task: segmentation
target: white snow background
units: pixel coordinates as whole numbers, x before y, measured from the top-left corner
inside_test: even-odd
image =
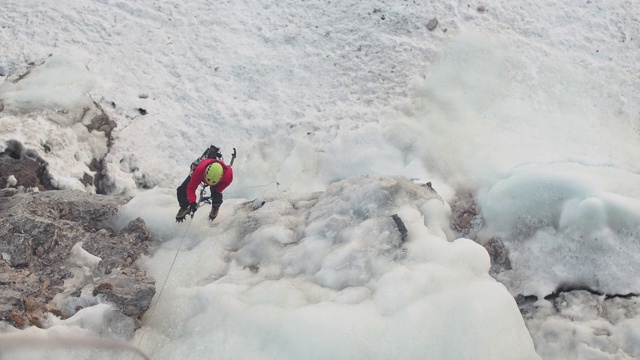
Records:
[[[616,298],[620,306],[603,305],[606,295],[640,294],[640,0],[533,1],[231,1],[3,0],[0,4],[0,100],[0,140],[18,140],[48,161],[57,187],[94,192],[79,181],[93,158],[105,157],[109,193],[135,196],[116,217],[119,227],[141,216],[162,247],[138,264],[157,280],[156,299],[132,339],[118,330],[111,305],[103,304],[85,308],[66,321],[51,316],[48,329],[2,329],[5,338],[103,337],[127,342],[154,359],[640,359],[640,307],[636,297]],[[222,147],[226,161],[235,147],[234,182],[227,190],[220,216],[212,224],[201,209],[190,223],[175,224],[175,189],[188,173],[189,164],[212,143]],[[462,192],[473,192],[485,223],[478,237],[502,239],[509,251],[513,268],[491,278],[489,256],[483,247],[449,229],[450,203]],[[122,352],[71,347],[63,349],[3,349],[0,358],[125,358]],[[88,132],[79,114],[95,101],[117,124],[110,150],[102,132]],[[545,297],[563,286],[586,287],[603,295],[579,294],[556,316]],[[513,297],[536,295],[539,314],[525,322]],[[391,215],[398,214],[408,227],[408,239],[401,245]],[[431,181],[438,195],[420,185]],[[434,17],[439,22],[432,31],[427,26]]]

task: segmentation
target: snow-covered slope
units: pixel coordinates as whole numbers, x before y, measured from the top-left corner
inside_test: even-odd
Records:
[[[546,359],[586,358],[607,359],[638,357],[637,304],[639,260],[640,156],[640,3],[636,0],[596,0],[560,3],[546,0],[473,2],[457,1],[310,1],[150,2],[105,0],[7,1],[1,5],[0,19],[3,54],[0,58],[1,140],[17,139],[47,160],[59,186],[95,191],[80,181],[84,173],[96,175],[91,159],[103,159],[104,188],[111,192],[138,196],[126,211],[128,217],[143,215],[154,233],[166,242],[158,254],[143,264],[163,279],[186,228],[171,222],[177,207],[173,189],[185,178],[189,163],[212,143],[222,147],[226,159],[236,147],[235,180],[227,190],[218,226],[196,216],[187,234],[187,242],[201,250],[182,250],[164,296],[184,302],[160,303],[143,328],[150,343],[166,343],[168,354],[179,354],[181,341],[190,344],[194,357],[212,348],[200,348],[213,330],[224,358],[241,348],[251,357],[293,356],[317,347],[306,336],[279,343],[286,335],[317,331],[331,346],[331,357],[388,356],[382,347],[400,342],[391,332],[399,327],[419,337],[404,340],[443,345],[450,352],[433,358],[463,358],[483,336],[495,336],[505,331],[498,322],[490,335],[475,326],[486,322],[466,300],[468,289],[456,294],[454,282],[444,289],[465,313],[450,314],[450,328],[436,330],[418,320],[435,316],[423,289],[384,266],[371,274],[361,269],[347,275],[321,271],[320,278],[271,292],[283,282],[270,282],[265,267],[251,274],[252,261],[267,261],[275,269],[286,271],[270,242],[287,241],[302,225],[273,232],[267,225],[280,220],[282,209],[254,209],[267,216],[253,225],[268,228],[244,234],[248,214],[242,202],[287,195],[287,202],[305,208],[318,191],[337,188],[343,179],[357,192],[359,175],[408,177],[422,183],[430,181],[445,204],[440,211],[415,210],[409,217],[416,226],[407,243],[407,258],[397,263],[386,255],[382,259],[419,277],[437,273],[432,268],[451,256],[461,259],[445,269],[454,273],[470,271],[471,284],[491,288],[489,298],[504,305],[489,309],[506,313],[520,342],[527,344],[514,317],[515,303],[488,276],[478,248],[448,229],[449,206],[461,192],[473,194],[483,228],[473,235],[481,243],[498,238],[510,255],[512,269],[494,275],[514,295],[538,297],[524,315],[538,352]],[[323,305],[302,305],[302,311],[262,313],[264,301],[274,308],[287,308],[289,297],[308,299],[356,278],[382,284],[351,295],[369,305],[347,307],[356,315],[346,315],[334,299]],[[405,318],[373,315],[376,289],[402,303],[415,298],[421,305]],[[300,263],[318,261],[333,269],[348,269],[361,258],[341,255],[338,247],[326,253],[304,252],[298,255]],[[347,248],[364,249],[363,238],[384,239],[384,228],[374,226],[364,235],[337,221],[335,232]],[[100,110],[117,123],[110,148],[105,134],[86,126]],[[344,318],[375,328],[370,336],[361,328],[314,327],[326,309],[329,321]],[[586,288],[595,294],[568,296],[564,311],[544,297],[562,288]],[[420,345],[393,347],[395,358],[414,358],[423,355]],[[364,203],[346,202],[352,209],[367,205],[386,213],[397,211],[392,205],[363,198]],[[224,318],[225,330],[207,327],[196,319],[204,312],[203,320]],[[192,283],[213,274],[224,263],[228,267],[217,281]],[[247,339],[224,334],[241,334],[252,321],[260,322]],[[425,246],[442,246],[442,257],[429,258]],[[210,253],[212,265],[193,265],[202,253]],[[592,308],[610,308],[609,295],[615,298],[614,310],[591,313]],[[455,341],[461,336],[471,341],[458,352]],[[457,327],[458,315],[471,325],[464,331]],[[217,289],[222,278],[233,295]],[[287,319],[281,333],[275,321],[281,316]],[[260,301],[234,303],[246,295]],[[386,280],[407,291],[382,286]]]

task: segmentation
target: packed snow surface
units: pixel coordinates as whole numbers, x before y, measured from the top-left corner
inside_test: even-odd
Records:
[[[118,314],[108,303],[87,307],[68,320],[52,318],[49,329],[30,328],[20,332],[36,338],[60,336],[117,338],[155,358],[304,359],[631,359],[640,357],[639,309],[640,237],[640,8],[639,0],[537,1],[268,1],[190,2],[91,0],[4,0],[0,17],[0,144],[14,138],[46,159],[57,187],[96,191],[80,181],[84,174],[97,175],[91,160],[104,158],[104,185],[107,192],[134,196],[115,218],[119,227],[140,216],[162,244],[153,256],[138,263],[157,279],[158,295],[134,336],[119,328]],[[227,161],[235,147],[234,177],[217,220],[209,223],[204,208],[189,222],[175,225],[175,189],[188,173],[189,164],[211,144],[220,146]],[[508,251],[513,269],[489,276],[490,257],[482,246],[450,229],[451,205],[461,193],[472,193],[483,222],[475,240],[499,239]],[[101,110],[117,123],[110,142],[103,132],[88,129],[90,115]],[[71,348],[50,356],[120,358],[122,353]],[[590,289],[591,293],[570,292],[556,308],[543,298],[562,288]],[[520,313],[514,296],[537,296],[537,313]],[[392,216],[398,214],[409,231],[404,243]],[[23,349],[0,358],[28,358],[34,354]],[[77,252],[77,259],[93,262],[92,255]],[[7,327],[5,337],[19,332]]]

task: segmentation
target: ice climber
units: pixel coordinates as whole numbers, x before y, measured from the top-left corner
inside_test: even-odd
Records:
[[[212,208],[209,214],[209,220],[213,221],[217,216],[221,205],[223,201],[222,191],[228,187],[233,180],[233,172],[231,167],[223,162],[222,157],[217,147],[211,146],[202,156],[191,165],[191,173],[177,189],[177,197],[180,207],[176,217],[176,222],[180,222],[184,221],[186,216],[194,213],[198,208],[196,190],[201,183],[210,187]]]

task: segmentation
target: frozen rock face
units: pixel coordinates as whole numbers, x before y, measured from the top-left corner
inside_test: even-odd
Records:
[[[43,190],[72,189],[101,194],[109,193],[105,160],[113,143],[113,132],[117,125],[116,121],[108,116],[103,107],[88,94],[93,85],[92,76],[82,61],[69,61],[60,56],[51,55],[40,61],[32,62],[21,72],[10,75],[0,85],[0,159],[0,188],[13,187],[36,188]],[[28,89],[39,89],[35,92]]]
[[[138,218],[130,222],[128,226],[119,231],[112,230],[110,219],[117,209],[128,201],[127,197],[94,195],[72,190],[22,193],[15,189],[2,189],[0,194],[0,319],[20,329],[30,325],[46,327],[47,317],[54,316],[64,319],[69,318],[83,308],[103,303],[113,304],[119,312],[131,318],[132,325],[129,331],[139,326],[139,319],[148,308],[155,293],[154,280],[146,276],[145,272],[135,268],[134,263],[142,254],[148,254],[152,249],[153,244],[143,220]]]
[[[512,281],[514,267],[526,267],[528,263],[554,254],[537,255],[524,261],[522,257],[513,259],[508,247],[513,245],[515,236],[499,237],[482,237],[484,220],[472,195],[461,192],[452,204],[451,227],[461,236],[466,236],[484,246],[490,256],[491,262],[490,275],[503,283],[514,295],[521,313],[538,352],[545,359],[585,359],[640,358],[640,347],[638,347],[638,330],[640,307],[640,295],[638,291],[604,291],[611,282],[602,282],[602,286],[594,286],[583,280],[573,278],[564,283],[560,282],[552,292],[538,296],[527,293],[520,293],[515,288],[518,284],[537,283],[531,279]],[[513,233],[531,234],[536,232],[529,229],[529,224],[523,224]],[[593,261],[582,260],[589,267],[597,268]],[[586,227],[594,221],[581,221]],[[533,267],[543,273],[544,267]],[[619,278],[624,279],[625,274],[621,272]],[[632,252],[631,248],[627,247],[627,251]],[[606,267],[601,271],[609,271]]]

